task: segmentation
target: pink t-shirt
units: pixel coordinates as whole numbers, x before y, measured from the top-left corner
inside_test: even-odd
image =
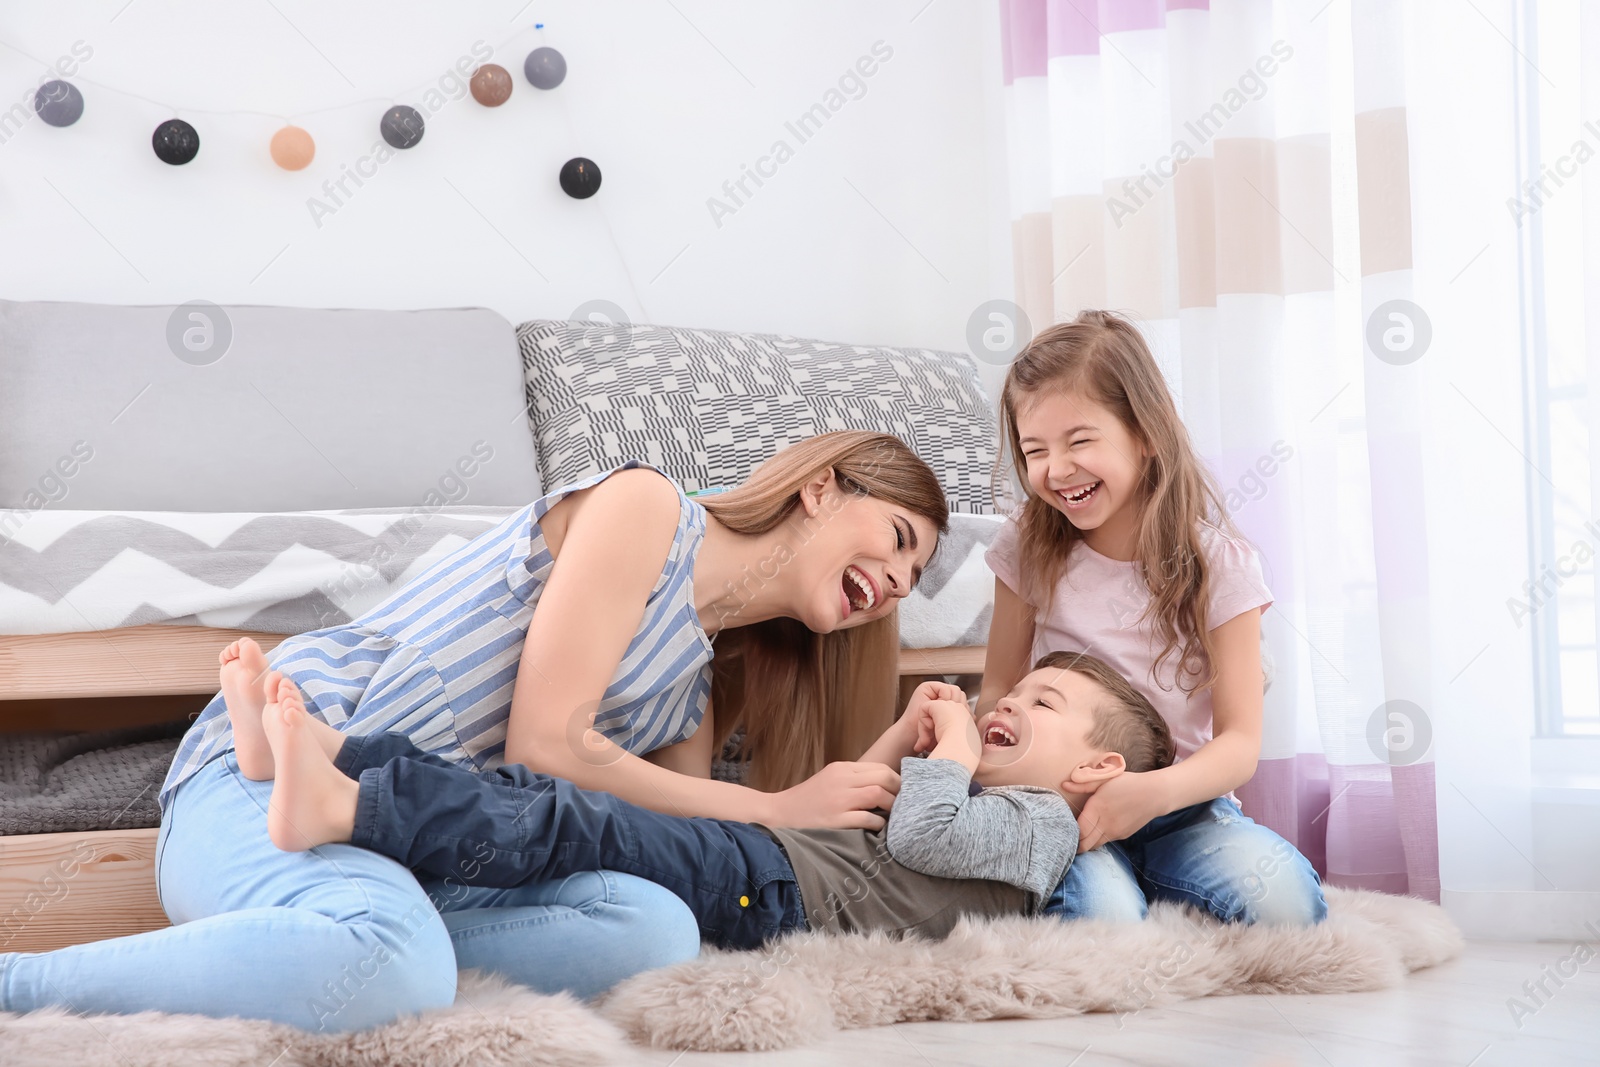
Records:
[[[1104,661],[1144,694],[1169,723],[1179,760],[1190,755],[1213,736],[1213,706],[1210,688],[1190,696],[1176,686],[1178,653],[1176,649],[1162,665],[1159,677],[1152,672],[1162,644],[1153,635],[1153,620],[1140,620],[1150,597],[1135,562],[1113,560],[1095,551],[1081,540],[1074,543],[1065,574],[1054,591],[1048,610],[1036,621],[1031,662],[1054,650],[1084,651]],[[1201,544],[1209,566],[1210,592],[1206,621],[1212,629],[1249,610],[1267,608],[1273,598],[1265,583],[1258,554],[1248,542],[1228,537],[1209,524],[1202,527]],[[986,553],[986,562],[998,578],[1020,594],[1019,533],[1015,520],[1007,519]]]

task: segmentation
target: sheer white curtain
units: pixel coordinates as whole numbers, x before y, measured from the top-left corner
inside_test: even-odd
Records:
[[[1438,812],[1446,813],[1446,840],[1462,860],[1489,838],[1529,852],[1531,687],[1527,634],[1508,622],[1502,603],[1526,575],[1526,510],[1518,246],[1503,203],[1518,161],[1512,9],[1339,0],[1327,5],[1249,0],[1002,0],[1018,300],[1036,328],[1092,306],[1128,311],[1144,328],[1242,528],[1264,552],[1277,602],[1263,623],[1274,669],[1261,770],[1241,794],[1252,813],[1298,843],[1333,882],[1439,897]],[[1518,882],[1508,863],[1488,878],[1461,862],[1461,888]],[[1453,774],[1438,775],[1433,753],[1451,753]]]
[[[1444,898],[1472,933],[1564,937],[1600,906],[1600,809],[1594,750],[1560,732],[1600,734],[1594,558],[1600,551],[1596,415],[1600,413],[1600,4],[1363,0],[1001,0],[1017,298],[1036,329],[1089,305],[1123,310],[1142,324],[1239,524],[1263,551],[1277,601],[1263,622],[1275,678],[1267,696],[1263,763],[1241,795],[1251,813],[1297,842],[1332,882]]]
[[[1436,678],[1441,854],[1445,899],[1472,933],[1576,937],[1600,910],[1600,786],[1593,560],[1600,543],[1595,524],[1595,416],[1600,398],[1600,158],[1600,4],[1504,1],[1467,7],[1436,0],[1404,6],[1401,56],[1411,94],[1417,299],[1434,321],[1434,353],[1422,361],[1430,531],[1430,560],[1440,664]]]

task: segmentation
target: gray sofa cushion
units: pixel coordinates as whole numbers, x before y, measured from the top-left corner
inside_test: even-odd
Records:
[[[987,644],[993,609],[995,578],[983,556],[1004,523],[1001,516],[956,515],[917,585],[898,607],[900,641],[903,648],[938,648],[956,646],[979,646]]]
[[[389,311],[230,306],[221,309],[0,301],[0,506],[36,511],[47,506],[89,510],[284,511],[419,505],[434,494],[467,505],[522,505],[538,496],[541,481],[528,424],[521,407],[522,375],[511,325],[487,309]],[[451,488],[462,481],[471,489],[458,499]]]
[[[988,514],[993,511],[990,487],[997,439],[996,419],[969,357],[958,353],[829,343],[782,336],[585,321],[534,320],[518,327],[535,436],[547,486],[561,485],[635,457],[659,466],[690,490],[737,484],[754,466],[788,444],[834,429],[871,429],[899,435],[938,472],[954,511]]]

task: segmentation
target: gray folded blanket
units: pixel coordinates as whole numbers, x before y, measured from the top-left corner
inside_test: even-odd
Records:
[[[180,722],[85,733],[43,732],[0,735],[0,835],[13,835],[151,827],[159,826],[158,792],[188,722]]]

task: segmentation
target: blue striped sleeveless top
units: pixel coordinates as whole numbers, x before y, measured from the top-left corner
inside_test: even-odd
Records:
[[[442,559],[381,604],[349,623],[288,637],[267,654],[268,663],[299,685],[311,713],[349,734],[402,732],[422,749],[470,769],[491,769],[502,764],[511,698],[529,623],[554,562],[538,523],[551,507],[570,493],[595,485],[617,470],[654,466],[632,459],[613,469],[548,493]],[[693,566],[706,529],[706,511],[679,489],[680,518],[664,569],[648,598],[643,619],[594,714],[593,729],[631,753],[642,754],[685,740],[697,730],[710,696],[712,644],[698,620],[692,593]],[[231,728],[220,692],[185,733],[157,800],[164,812],[175,789],[207,762],[233,749]]]

